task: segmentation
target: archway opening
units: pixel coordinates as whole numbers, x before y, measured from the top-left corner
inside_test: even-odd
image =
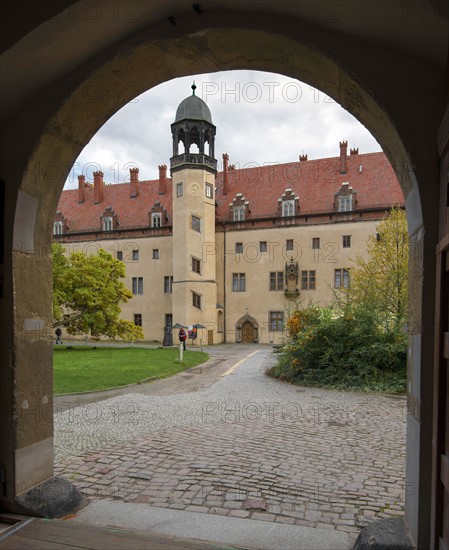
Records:
[[[230,308],[230,314],[225,311],[225,315],[228,314],[229,318],[227,323],[228,329],[228,338],[231,339],[231,334],[235,342],[251,344],[259,343],[261,341],[264,343],[273,343],[275,336],[278,341],[281,334],[287,307],[290,302],[290,298],[287,292],[294,293],[297,288],[300,288],[302,294],[311,297],[316,290],[316,284],[317,280],[323,284],[325,277],[321,276],[317,267],[321,252],[317,253],[316,251],[321,249],[312,249],[313,238],[320,239],[320,237],[311,237],[312,233],[307,232],[307,238],[300,236],[297,238],[293,231],[300,231],[297,226],[295,230],[294,222],[301,221],[304,225],[307,221],[305,217],[300,218],[299,214],[307,217],[307,213],[320,210],[316,207],[311,207],[307,205],[306,189],[302,187],[305,177],[299,177],[299,173],[292,170],[294,177],[288,170],[288,164],[282,164],[283,168],[287,168],[279,193],[270,195],[271,202],[274,206],[276,214],[271,222],[278,216],[280,224],[280,229],[276,229],[278,237],[282,236],[282,242],[287,237],[294,237],[294,249],[290,251],[286,242],[282,257],[274,259],[271,255],[273,252],[271,244],[269,250],[268,244],[273,242],[277,239],[273,237],[260,237],[261,231],[265,231],[261,225],[258,229],[257,238],[250,238],[245,233],[246,228],[241,228],[240,232],[236,231],[237,227],[231,223],[230,232],[228,236],[228,246],[230,242],[232,231],[235,235],[234,240],[242,244],[242,248],[241,253],[244,255],[239,259],[240,250],[235,259],[235,269],[228,266],[229,272],[228,276],[230,285],[229,292],[235,292],[236,301]],[[268,507],[267,511],[269,514],[271,509],[276,510],[279,508],[278,518],[285,518],[298,516],[292,521],[307,521],[312,525],[313,511],[317,512],[316,517],[321,516],[324,501],[329,498],[341,499],[340,505],[335,508],[344,508],[346,513],[347,507],[341,494],[345,492],[344,483],[340,480],[331,476],[327,478],[325,473],[320,473],[321,477],[326,477],[326,481],[320,487],[320,481],[316,479],[316,494],[312,496],[313,489],[309,486],[304,489],[305,479],[285,480],[289,483],[279,483],[280,489],[271,488],[270,491],[261,492],[261,496]],[[366,402],[363,398],[357,409],[356,404],[352,404],[351,412],[344,410],[324,393],[320,396],[321,402],[308,402],[304,414],[308,421],[315,421],[321,425],[322,430],[324,426],[329,428],[339,427],[343,429],[348,425],[348,420],[352,415],[356,415],[362,418],[366,416],[366,410],[362,412],[361,408],[366,408]],[[225,500],[225,494],[230,495],[228,505],[243,506],[244,502],[250,501],[252,496],[256,496],[258,490],[257,483],[253,483],[252,489],[246,484],[233,484],[227,480],[221,481],[222,485],[216,480],[211,481],[210,477],[205,476],[202,498],[204,503],[217,502],[222,499]],[[237,187],[233,188],[229,182],[230,187],[228,193],[232,188],[234,193],[230,196],[241,199],[246,215],[251,214],[250,220],[253,225],[257,220],[257,208],[251,203],[247,204],[245,199],[250,196],[239,197],[237,191],[244,191],[243,195],[247,195],[252,185],[257,187],[258,193],[266,193],[266,188],[260,184],[254,175],[262,163],[261,162],[255,167],[251,165],[239,171],[235,167],[232,171],[242,174],[241,178],[246,177],[247,181],[240,180],[239,185],[246,186],[241,189]],[[337,172],[340,174],[342,167],[342,163],[349,164],[354,163],[356,174],[362,174],[365,179],[369,177],[369,166],[362,167],[368,157],[359,154],[359,151],[353,148],[352,157],[348,161],[345,146],[341,144],[344,154],[340,150],[340,155],[331,159],[330,163],[325,164],[320,168],[325,172],[325,176],[328,180],[333,168],[337,167]],[[404,432],[404,424],[398,421],[398,417],[401,418],[401,405],[399,401],[389,410],[395,420],[391,424],[389,433],[394,435],[395,443],[390,445],[390,451],[394,447],[394,453],[400,461],[395,461],[389,460],[390,465],[394,463],[394,468],[398,468],[398,464],[403,458],[404,444],[403,446]],[[307,289],[303,285],[304,281],[295,280],[292,288],[289,288],[286,271],[290,270],[284,268],[286,261],[290,262],[293,254],[295,260],[301,260],[302,268],[308,268],[301,271],[307,271],[308,277],[310,271],[314,272],[312,286],[312,279],[307,279]],[[248,401],[242,408],[238,410],[238,414],[231,415],[228,410],[220,412],[218,417],[220,422],[231,422],[238,418],[239,422],[251,420],[250,408],[252,401]],[[388,505],[388,509],[393,506],[392,510],[396,513],[400,513],[403,505],[403,487],[404,481],[402,477],[401,489],[395,488],[396,492],[392,497],[392,501],[387,503],[383,502],[379,503],[377,512]],[[136,499],[136,501],[143,498],[140,492],[143,481],[137,482],[127,480],[125,485],[130,489],[135,491],[135,494],[127,494],[125,486],[119,486],[116,493],[123,496],[120,498]],[[300,403],[295,402],[291,406],[293,411],[289,411],[284,402],[280,404],[282,411],[280,414],[285,416],[290,421],[299,422],[299,418],[303,413]],[[263,297],[260,281],[256,279],[255,273],[260,274],[263,268],[266,272],[264,282],[268,291],[267,295],[271,293],[270,301],[273,301],[274,294],[278,299],[277,303],[270,304],[268,308]],[[158,260],[167,255],[173,255],[173,250],[168,250],[162,245],[151,245],[147,251],[141,241],[140,246],[140,255],[142,259],[146,257],[150,258],[150,250],[156,246],[160,253]],[[334,215],[339,223],[338,228],[343,227],[343,212],[352,211],[352,208],[337,209],[333,211],[334,205],[334,191],[328,196],[331,210],[328,214]],[[354,532],[370,518],[369,513],[375,511],[368,508],[361,506],[355,515],[358,518],[349,520],[358,522],[354,528]],[[58,473],[64,472],[64,475],[71,476],[73,472],[73,466],[70,465],[67,457],[62,455],[57,465],[57,469]],[[325,258],[336,261],[336,249],[329,249],[328,245],[333,242],[328,234],[326,239],[323,234],[321,243],[325,252]],[[359,194],[359,208],[355,215],[359,221],[365,213],[361,206],[364,200],[367,205],[372,209],[376,201],[370,198],[362,198],[362,190],[358,188]],[[139,308],[140,321],[145,321],[152,316],[157,320],[165,313],[161,311],[156,314],[151,315],[151,308],[155,308],[155,300],[149,299],[148,310],[144,312],[143,316]],[[99,456],[99,464],[95,465],[90,471],[90,475],[106,475],[112,478],[114,468],[111,465],[111,470],[103,474],[109,467],[104,468]],[[119,239],[125,241],[125,248],[134,249],[129,240],[133,235],[126,235],[126,223],[124,228],[114,236],[115,242]],[[89,407],[86,408],[87,414],[92,416],[92,424],[96,423],[101,424],[101,417],[105,413],[98,413],[106,407],[102,405],[95,410],[95,414],[91,413]],[[257,410],[256,417],[266,415],[265,422],[271,413],[278,421],[279,410],[275,415],[275,410],[266,412],[258,402],[256,406]],[[306,155],[303,150],[300,157],[304,158],[294,165],[299,168],[306,163],[312,163],[315,155],[308,150],[310,157]],[[172,501],[167,500],[164,504],[170,505],[187,506],[200,506],[200,504],[188,504],[188,499],[184,501],[184,497],[180,496],[178,500]],[[99,455],[102,451],[88,446],[83,449],[86,458],[89,462],[92,455]],[[101,483],[96,486],[92,484],[88,489],[96,492],[96,496],[106,496],[109,494],[101,489]],[[309,225],[316,231],[318,226],[329,227],[328,218],[324,224],[322,219],[316,219]],[[314,186],[319,194],[325,193],[324,188],[321,184],[319,174],[315,173],[316,179]],[[217,421],[217,412],[213,406],[209,405],[207,412],[208,419]],[[307,494],[307,498],[312,507],[319,506],[319,510],[314,510],[303,504],[303,497],[299,496],[302,490]],[[160,184],[154,180],[146,181],[143,168],[140,172],[145,180],[140,183],[143,187],[152,185],[155,186]],[[356,486],[358,491],[365,491],[366,489],[360,479],[353,479],[353,491]],[[290,208],[286,209],[281,206],[279,214],[277,211],[278,200],[284,198],[288,201]],[[110,165],[115,166],[116,163],[109,159],[104,160],[96,159],[97,164],[101,167]],[[357,189],[357,185],[352,182],[352,173],[347,169],[344,173],[339,176],[342,180],[351,179],[351,183]],[[66,411],[63,417],[58,417],[57,422],[58,426],[66,430],[65,423],[63,418],[67,417],[70,413]],[[93,432],[93,427],[84,425],[74,439],[81,437],[84,429],[89,433]],[[111,440],[110,445],[113,447],[112,454],[118,454],[119,441]],[[265,254],[271,254],[269,259],[271,267],[268,270],[266,266],[262,268],[262,263],[267,259],[262,256]],[[303,258],[309,245],[312,250],[310,253],[312,260],[308,259],[305,264]],[[219,202],[225,202],[228,207],[228,199],[217,194],[214,199]],[[299,83],[294,83],[290,80],[284,81],[281,82],[288,85],[290,89],[294,86],[298,89]],[[332,520],[341,521],[341,517],[332,517],[333,512],[329,510],[330,518],[329,525],[333,525]],[[74,462],[75,470],[79,468],[83,460],[80,456]],[[314,89],[309,91],[312,103],[318,93]],[[124,408],[132,413],[134,405],[127,402]],[[265,75],[262,77],[268,79],[272,84],[273,78],[280,78],[275,75]],[[245,300],[248,302],[249,310],[242,316],[241,314],[244,310]],[[214,120],[220,130],[219,117],[215,117],[215,112],[211,106],[214,116]],[[368,224],[372,232],[377,222],[372,220]],[[142,165],[138,159],[132,158],[132,165]],[[111,407],[122,407],[117,400],[110,404]],[[373,481],[370,477],[373,473],[363,472],[369,482]],[[123,118],[133,124],[132,119],[128,114],[124,114]],[[232,214],[230,215],[228,209],[228,215],[227,222],[235,222]],[[221,492],[221,495],[215,494],[215,500],[210,498],[210,492]],[[77,163],[79,168],[85,165],[85,162],[80,158]],[[123,455],[126,459],[125,453],[130,451],[129,445],[125,445]],[[294,104],[291,102],[286,102],[290,108],[290,111],[294,109]],[[313,261],[313,270],[309,270],[309,266],[307,261]],[[137,314],[130,309],[128,312],[131,318]],[[337,524],[349,530],[350,526],[343,523]],[[98,238],[98,233],[94,231],[92,235],[93,240]],[[318,116],[311,115],[312,122],[316,128],[315,118]],[[259,303],[256,308],[255,295],[259,295]],[[226,77],[226,73],[217,75],[220,80]],[[257,312],[257,319],[251,315],[254,308]],[[158,158],[153,164],[155,166],[164,159]],[[323,515],[322,525],[326,525],[329,518],[325,519]],[[250,290],[254,292],[249,299],[246,293]],[[371,496],[375,498],[368,489],[366,492],[367,498]],[[335,190],[339,191],[340,185],[335,181]],[[133,431],[128,428],[126,431],[127,435],[132,435]],[[79,481],[82,487],[84,483],[84,474]],[[84,205],[82,209],[90,209],[90,203]],[[108,189],[106,186],[105,195],[105,200],[109,201],[107,193]],[[93,153],[87,152],[85,158],[90,158]],[[132,271],[131,277],[140,275],[136,272]],[[61,442],[68,436],[63,432]],[[162,128],[158,135],[158,140],[161,140]],[[379,485],[387,481],[377,479]],[[70,239],[70,232],[65,234],[65,238]],[[311,445],[316,444],[317,439],[310,441]],[[153,503],[161,502],[155,496]],[[177,182],[173,178],[173,191]],[[118,151],[122,148],[122,144],[117,144]],[[351,236],[355,243],[356,237],[355,233]],[[291,131],[285,130],[289,136],[291,139]],[[95,151],[95,139],[91,142]],[[244,166],[250,163],[240,162],[239,164]],[[274,172],[273,180],[277,178],[278,174]],[[340,229],[338,231],[338,239],[341,240]],[[256,461],[254,461],[252,467],[256,470]],[[369,197],[372,192],[369,188],[367,192]],[[293,274],[296,274],[295,265],[293,265]],[[151,448],[151,454],[157,450],[155,448]],[[237,221],[244,222],[245,218],[243,217]],[[111,454],[111,447],[108,446],[108,453]],[[172,466],[175,470],[177,465],[173,462]],[[322,439],[327,441],[325,434],[323,434]],[[344,487],[338,487],[338,483],[342,483]],[[167,128],[167,134],[168,138],[167,143],[169,142],[169,133]],[[144,405],[139,402],[139,406],[143,409]],[[399,471],[398,475],[403,476],[403,472]],[[250,78],[255,78],[256,74],[252,74]],[[345,221],[354,221],[352,217]],[[221,510],[226,510],[226,508],[218,506]],[[139,119],[146,118],[140,114]],[[318,302],[324,303],[322,297]],[[107,243],[107,248],[110,249],[110,243]],[[230,126],[233,127],[232,121],[229,121]],[[134,269],[131,265],[127,266],[132,270]],[[339,128],[339,133],[342,124],[338,124]],[[147,469],[145,475],[149,476],[148,470]],[[167,432],[164,437],[170,437]],[[385,203],[382,208],[389,206]],[[252,87],[256,85],[252,80]],[[269,116],[266,112],[265,120]],[[274,144],[273,140],[270,136],[271,143]],[[152,147],[145,147],[151,151]],[[121,206],[125,207],[125,200]],[[154,283],[157,290],[158,283]],[[245,234],[245,237],[238,237],[243,234]],[[130,461],[122,459],[125,463]],[[227,107],[232,110],[232,105]],[[72,183],[76,182],[75,176]],[[326,101],[325,106],[330,105]],[[275,115],[279,118],[279,112]],[[329,155],[323,154],[322,156],[326,157]],[[256,235],[251,229],[252,235]],[[301,245],[303,249],[300,255]],[[145,267],[145,273],[149,272]],[[179,81],[176,82],[177,86],[179,86]],[[199,501],[200,497],[194,499]],[[273,187],[274,182],[270,181]],[[227,262],[231,262],[230,257]],[[228,304],[233,303],[228,300]],[[380,435],[376,433],[376,438]],[[273,447],[270,452],[274,452]],[[309,479],[309,484],[313,482]],[[246,513],[243,509],[241,513]],[[289,517],[289,513],[294,514]],[[177,97],[178,101],[182,98]],[[143,139],[142,132],[140,137]],[[330,270],[333,274],[334,269]],[[383,210],[380,215],[383,216]],[[360,221],[357,224],[362,225]],[[270,229],[271,234],[274,231]],[[137,472],[131,472],[132,475]],[[304,119],[302,124],[305,125]],[[249,132],[248,126],[246,131]],[[356,162],[352,163],[355,158]],[[122,249],[123,245],[118,248]],[[231,118],[229,114],[227,118]],[[298,214],[298,218],[294,217]],[[388,516],[388,512],[384,515]],[[382,205],[377,204],[378,207]]]

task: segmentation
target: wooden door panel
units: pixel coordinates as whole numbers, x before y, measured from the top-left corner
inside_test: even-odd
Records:
[[[246,343],[253,343],[254,341],[254,329],[253,325],[249,322],[245,322],[242,326],[242,341]]]

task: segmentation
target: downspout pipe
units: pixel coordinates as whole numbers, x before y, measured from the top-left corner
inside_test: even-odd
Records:
[[[223,222],[223,231],[224,235],[223,250],[223,304],[224,310],[223,321],[224,343],[227,343],[227,337],[226,326],[227,328],[226,319],[227,312],[226,303],[226,224],[227,223]]]

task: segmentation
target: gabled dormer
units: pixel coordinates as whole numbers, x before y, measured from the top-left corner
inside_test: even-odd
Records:
[[[67,232],[68,229],[65,218],[62,212],[58,211],[55,216],[53,224],[53,236],[58,236],[62,235]]]
[[[241,193],[237,193],[233,201],[229,204],[230,210],[230,217],[232,221],[242,221],[248,218],[248,214],[250,213],[249,207],[249,203]]]
[[[293,192],[291,188],[287,188],[280,198],[278,198],[278,215],[281,217],[290,217],[295,216],[299,214],[299,197]]]
[[[357,194],[349,184],[349,182],[344,182],[337,193],[335,193],[334,200],[334,210],[338,212],[348,212],[352,211],[356,209],[357,201]]]
[[[119,225],[118,217],[114,210],[113,210],[112,206],[108,206],[100,217],[101,230],[106,232],[116,230]]]
[[[149,213],[149,224],[151,228],[157,228],[162,227],[166,225],[168,221],[168,217],[167,210],[163,207],[159,201],[154,203],[154,204]]]

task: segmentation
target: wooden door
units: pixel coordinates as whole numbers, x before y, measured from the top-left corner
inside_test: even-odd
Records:
[[[241,331],[242,331],[242,342],[249,343],[254,343],[254,338],[255,330],[251,322],[247,321],[243,323]]]

